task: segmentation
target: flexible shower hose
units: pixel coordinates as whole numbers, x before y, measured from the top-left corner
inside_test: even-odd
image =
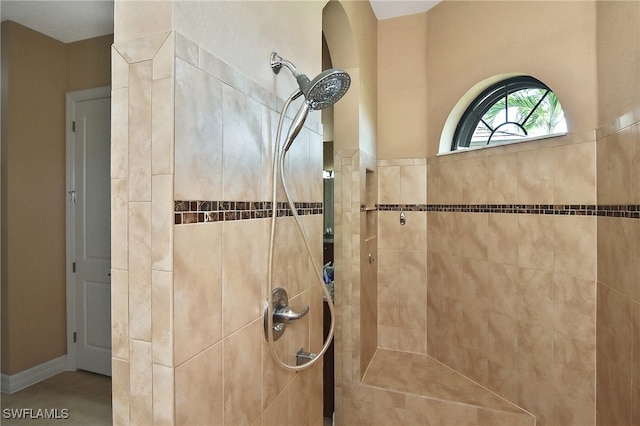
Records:
[[[287,370],[300,371],[310,367],[319,361],[327,350],[334,335],[335,319],[335,311],[333,302],[318,265],[315,259],[303,225],[289,193],[284,174],[284,163],[287,150],[282,150],[278,159],[283,122],[287,110],[293,100],[300,96],[301,92],[297,89],[287,100],[283,107],[278,124],[273,159],[272,202],[272,211],[268,259],[268,266],[267,313],[267,338],[269,349],[276,363]],[[293,217],[300,232],[312,263],[312,267],[319,280],[322,289],[328,304],[331,320],[329,332],[321,350],[315,357],[303,364],[294,366],[283,362],[276,354],[273,345],[273,303],[272,299],[273,283],[273,265],[276,221],[277,215],[277,176],[279,176],[282,184],[286,200],[292,212]]]

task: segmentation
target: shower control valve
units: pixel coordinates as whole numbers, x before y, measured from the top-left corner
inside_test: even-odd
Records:
[[[300,312],[295,312],[288,304],[288,295],[285,289],[279,287],[274,289],[273,289],[271,298],[272,304],[272,319],[273,341],[276,341],[284,332],[288,323],[298,320],[305,316],[309,311],[309,306],[307,306]],[[263,316],[265,338],[268,342],[268,326],[269,304],[267,298],[264,305]]]

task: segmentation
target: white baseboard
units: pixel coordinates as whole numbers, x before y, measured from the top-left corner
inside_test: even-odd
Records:
[[[1,393],[13,393],[51,377],[62,372],[67,370],[67,355],[62,356],[28,369],[12,375],[5,374],[1,374],[0,379]]]

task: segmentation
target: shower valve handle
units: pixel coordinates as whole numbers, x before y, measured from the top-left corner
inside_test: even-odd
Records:
[[[309,306],[307,306],[299,313],[294,311],[289,305],[288,295],[285,289],[279,287],[272,290],[271,305],[272,309],[269,309],[269,297],[265,302],[263,313],[263,321],[265,338],[268,342],[268,337],[269,311],[271,311],[271,319],[272,325],[273,341],[277,340],[283,334],[286,329],[287,324],[302,318],[309,312]]]
[[[309,306],[306,306],[302,311],[298,313],[294,311],[291,307],[287,306],[281,308],[276,308],[273,314],[273,322],[276,323],[289,322],[297,320],[305,316],[309,311]]]

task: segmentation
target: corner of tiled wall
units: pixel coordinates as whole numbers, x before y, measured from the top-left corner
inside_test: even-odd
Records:
[[[204,421],[224,424],[259,423],[272,414],[285,414],[288,422],[319,424],[322,420],[321,368],[317,366],[294,375],[276,365],[264,340],[262,318],[267,268],[273,139],[282,101],[182,35],[171,31],[113,45],[112,239],[113,259],[113,416],[115,424],[191,424]],[[311,313],[290,328],[289,336],[276,343],[277,351],[289,365],[296,361],[291,354],[302,348],[319,352],[322,335],[322,294],[308,257],[299,255],[306,250],[285,205],[279,206],[276,231],[275,284],[287,287],[292,305],[299,310],[310,304]],[[319,114],[311,115],[291,150],[285,170],[292,178],[291,192],[310,235],[314,258],[322,259],[322,196],[322,138]],[[317,168],[317,176],[307,172]]]
[[[596,333],[597,337],[595,354],[597,367],[596,380],[596,424],[639,424],[640,417],[640,357],[640,272],[638,268],[640,256],[640,185],[640,107],[627,113],[597,130],[597,145],[598,203],[610,207],[605,215],[597,217],[597,312]]]
[[[173,229],[171,221],[173,208],[173,77],[174,33],[160,33],[140,39],[114,44],[112,48],[112,146],[111,169],[112,191],[112,272],[113,420],[115,424],[174,424],[173,402],[173,343],[172,339],[173,307]]]

